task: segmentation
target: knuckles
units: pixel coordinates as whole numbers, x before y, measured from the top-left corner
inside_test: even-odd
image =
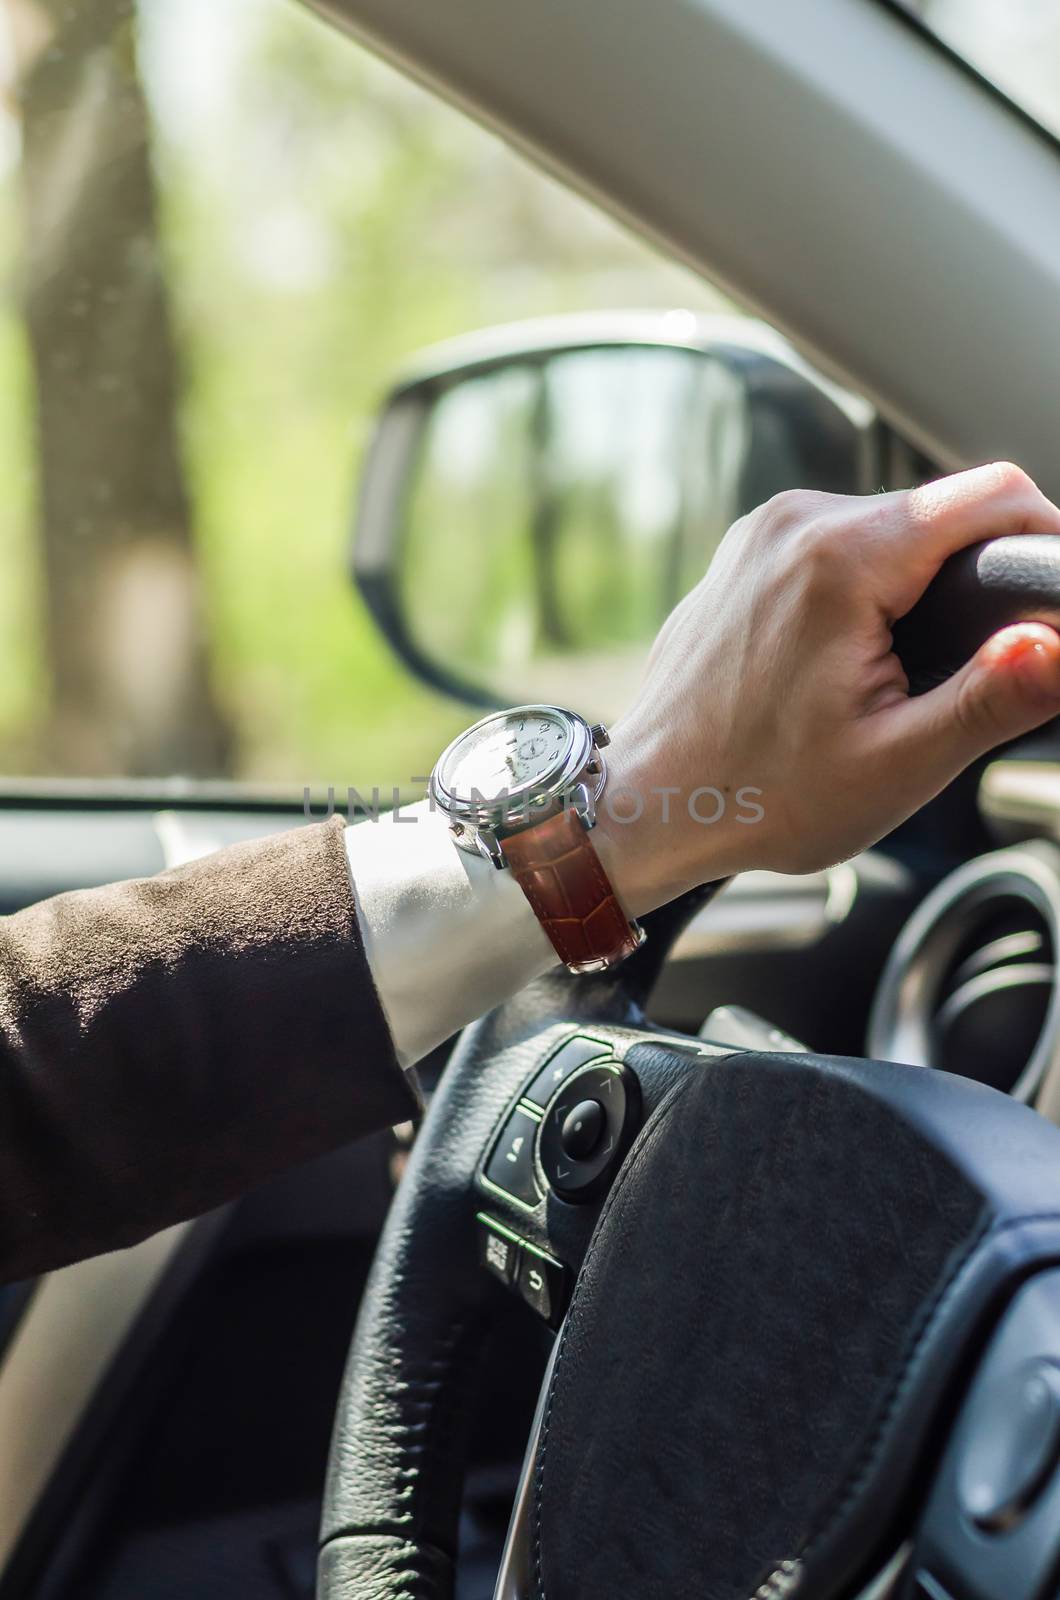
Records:
[[[856,530],[840,522],[817,515],[791,531],[787,539],[779,572],[786,583],[794,582],[807,598],[844,589],[850,582],[854,569],[851,559],[856,551]]]
[[[786,577],[797,575],[811,579],[816,575],[834,572],[836,561],[848,541],[839,519],[828,514],[837,497],[802,489],[787,489],[775,495],[747,519],[745,534],[767,559],[775,572]]]
[[[866,496],[859,499],[793,487],[777,493],[744,520],[748,532],[773,544],[779,537],[796,545],[810,560],[821,554],[833,558],[857,543],[860,533],[868,537],[891,531],[909,521],[931,520],[945,508],[915,488],[897,491],[885,496]],[[1039,499],[1041,491],[1024,469],[1010,460],[1000,460],[971,470],[966,476],[975,478],[978,491],[984,495],[1020,500]],[[838,508],[846,507],[848,515],[837,515]]]
[[[820,511],[823,497],[820,493],[800,488],[791,488],[780,491],[773,496],[759,509],[759,523],[773,534],[782,533],[799,526],[816,516]]]
[[[798,529],[791,540],[791,553],[797,565],[811,572],[817,570],[826,571],[831,570],[836,559],[843,547],[844,541],[835,527],[817,520],[810,520]]]
[[[1028,474],[1018,465],[1008,460],[1003,460],[991,463],[982,470],[987,483],[995,491],[1005,495],[1014,497],[1038,492],[1035,484]]]

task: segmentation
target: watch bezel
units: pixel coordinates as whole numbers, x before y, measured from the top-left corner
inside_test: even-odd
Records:
[[[445,814],[454,828],[463,830],[468,848],[478,848],[475,836],[485,830],[499,837],[521,830],[545,818],[562,803],[570,803],[573,792],[584,779],[585,771],[597,750],[592,728],[581,715],[554,704],[536,703],[503,709],[489,714],[462,731],[441,753],[430,776],[429,788],[430,802]],[[569,728],[564,754],[549,773],[510,790],[502,797],[492,801],[480,796],[466,799],[447,789],[441,776],[458,746],[489,724],[537,714],[560,718]],[[593,786],[597,795],[603,785],[603,764],[600,760],[600,782]],[[457,834],[458,843],[465,841]]]

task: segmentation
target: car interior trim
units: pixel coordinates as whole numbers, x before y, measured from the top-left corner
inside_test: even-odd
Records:
[[[846,920],[858,890],[856,870],[849,862],[823,871],[799,876],[762,871],[748,872],[732,880],[715,898],[697,912],[677,940],[669,959],[676,962],[700,960],[723,952],[781,950],[813,946],[832,927]]]
[[[130,1248],[93,1258],[49,1274],[38,1286],[0,1365],[0,1435],[6,1443],[0,1462],[0,1570],[4,1569],[79,1423],[144,1308],[172,1262],[192,1225],[181,1223]]]
[[[1050,761],[1008,759],[990,763],[980,781],[978,800],[980,812],[1005,843],[1036,836],[1060,838],[1060,768]]]

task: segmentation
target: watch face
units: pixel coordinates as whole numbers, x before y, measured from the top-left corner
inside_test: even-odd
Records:
[[[442,788],[455,799],[465,801],[480,799],[487,802],[522,793],[541,784],[562,766],[572,743],[573,730],[569,719],[551,708],[533,707],[496,715],[473,727],[450,747],[439,766],[438,777]]]

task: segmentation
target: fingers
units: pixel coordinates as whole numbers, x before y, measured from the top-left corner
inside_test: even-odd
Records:
[[[951,554],[982,539],[1018,533],[1060,533],[1060,511],[1021,469],[1004,461],[979,467],[932,482],[896,496],[895,540],[902,549],[939,565]]]
[[[1060,713],[1060,634],[1042,623],[1021,623],[1006,628],[990,638],[958,673],[937,689],[888,709],[890,758],[910,763],[909,773],[925,783],[924,801],[978,757],[1005,742],[1026,733]]]

